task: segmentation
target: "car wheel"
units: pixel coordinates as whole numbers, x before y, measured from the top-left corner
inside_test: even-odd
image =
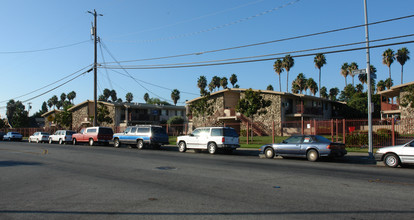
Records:
[[[76,145],[77,144],[77,140],[75,139],[73,139],[72,142],[73,145]]]
[[[119,139],[114,139],[114,144],[112,145],[116,148],[119,148],[120,146],[120,144]]]
[[[94,145],[94,140],[93,139],[89,139],[89,145],[92,146]]]
[[[384,158],[384,164],[389,167],[396,168],[400,163],[399,157],[397,155],[393,154],[389,153],[391,154],[386,154]]]
[[[207,148],[209,153],[211,154],[215,154],[217,150],[217,146],[214,142],[210,142],[212,143],[209,143]]]
[[[38,140],[37,138],[36,143],[39,143],[39,139]]]
[[[49,144],[52,144],[52,139],[49,139]]]
[[[61,139],[59,139],[59,144],[62,145],[63,144],[63,140]]]
[[[314,162],[318,160],[319,156],[317,151],[313,149],[309,150],[307,153],[307,157],[308,161]]]
[[[138,149],[143,149],[144,145],[143,140],[138,140],[137,143],[137,145],[136,145]]]
[[[264,154],[265,152],[265,157],[269,159],[270,159],[274,158],[275,154],[273,149],[271,147],[267,147],[269,148],[266,148]]]
[[[186,152],[187,148],[186,147],[186,143],[183,141],[179,143],[179,147],[177,148],[179,148],[179,152],[183,152],[181,153]]]

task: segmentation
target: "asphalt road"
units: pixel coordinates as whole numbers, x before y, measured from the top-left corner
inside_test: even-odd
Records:
[[[351,156],[339,161],[322,161],[313,163],[300,159],[260,159],[255,151],[239,151],[234,155],[199,153],[188,152],[180,153],[173,147],[164,147],[160,150],[143,150],[98,146],[76,145],[39,144],[20,142],[0,142],[0,219],[276,219],[414,219],[414,168],[403,168],[393,169],[376,165],[363,159]]]

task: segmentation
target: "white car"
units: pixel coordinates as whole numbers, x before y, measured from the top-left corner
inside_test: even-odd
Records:
[[[59,142],[57,143],[62,144],[72,142],[72,135],[76,133],[75,131],[67,130],[59,130],[54,133],[54,134],[49,136],[49,144],[52,144],[54,142]]]
[[[49,139],[49,133],[45,132],[36,132],[28,138],[28,141],[29,143],[34,142],[38,143],[41,142],[47,142]]]
[[[404,164],[414,164],[414,140],[411,141],[403,145],[392,146],[388,147],[380,148],[376,151],[375,155],[375,159],[378,161],[384,161],[384,164],[389,167],[393,167],[394,168]]]
[[[219,148],[220,149],[231,152],[235,149],[240,147],[239,142],[239,136],[237,132],[233,128],[227,127],[203,127],[195,129],[190,135],[181,136],[177,137],[177,145],[180,152],[184,152],[188,149],[193,149],[197,151],[203,150],[207,149],[210,154],[215,154]]]
[[[17,141],[22,141],[22,137],[23,137],[20,133],[16,132],[8,132],[5,136],[4,134],[3,140],[14,141],[12,140]]]

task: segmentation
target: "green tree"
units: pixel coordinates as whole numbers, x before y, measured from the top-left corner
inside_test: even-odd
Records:
[[[283,66],[283,61],[281,59],[277,59],[274,63],[273,67],[274,71],[278,74],[279,80],[279,89],[281,93],[281,73],[284,71]]]
[[[201,98],[193,102],[189,105],[190,111],[192,115],[197,117],[201,117],[203,122],[206,121],[205,118],[213,114],[213,100],[210,100],[210,93],[205,93]]]
[[[76,92],[75,91],[71,91],[71,92],[67,94],[67,98],[71,103],[76,97]]]
[[[180,125],[184,124],[184,119],[180,116],[175,116],[173,117],[172,117],[167,120],[167,124],[170,125]]]
[[[150,98],[148,93],[145,93],[143,99],[144,97],[144,100],[147,104],[148,102],[148,101]]]
[[[331,88],[329,91],[329,96],[330,100],[336,101],[337,99],[337,95],[339,94],[339,90],[336,86],[335,88]]]
[[[215,86],[214,81],[211,81],[208,86],[208,88],[211,94],[211,92],[213,92],[216,87],[216,84]]]
[[[266,90],[273,91],[274,89],[272,85],[268,85]]]
[[[305,90],[306,86],[306,82],[307,80],[304,74],[303,73],[299,73],[295,80],[292,83],[292,87],[295,83],[297,85],[301,95],[304,90]]]
[[[327,98],[329,97],[327,92],[327,88],[323,86],[321,89],[320,93],[322,98],[328,99]]]
[[[294,80],[292,83],[292,85],[291,92],[295,94],[299,94],[300,90],[300,88],[295,82]]]
[[[339,99],[340,101],[349,102],[353,96],[356,92],[356,91],[355,87],[351,84],[349,84],[343,89],[345,90],[341,91]]]
[[[396,58],[399,63],[400,63],[401,67],[401,84],[403,84],[403,67],[408,60],[410,59],[409,54],[410,53],[408,49],[406,47],[402,47],[404,48],[399,49],[396,54]]]
[[[383,57],[382,61],[384,65],[386,65],[389,69],[389,78],[391,78],[392,80],[391,73],[391,65],[395,59],[394,52],[393,50],[389,48],[388,50],[387,48],[387,50],[383,52],[382,57]]]
[[[348,73],[351,74],[352,78],[352,84],[354,87],[354,76],[356,75],[352,74],[352,71],[357,70],[359,69],[357,68],[359,68],[357,63],[356,62],[352,62],[348,67]]]
[[[356,92],[361,93],[362,93],[364,88],[362,84],[357,84],[355,88],[356,88]]]
[[[220,79],[220,84],[223,89],[227,89],[228,81],[226,77],[224,77]]]
[[[105,122],[109,124],[111,124],[113,121],[111,117],[110,116],[109,117],[110,113],[106,105],[102,104],[103,103],[98,103],[97,114],[97,120],[98,124],[101,124]]]
[[[100,96],[99,94],[98,101],[107,101],[106,97],[102,94]]]
[[[239,100],[236,106],[236,111],[241,113],[246,116],[250,118],[252,123],[254,122],[254,117],[255,115],[259,115],[266,114],[267,112],[266,108],[270,106],[271,105],[271,101],[269,100],[265,100],[261,95],[261,91],[256,92],[254,91],[250,88],[250,89],[246,90],[244,94],[244,97]],[[253,137],[253,133],[251,133],[252,138]]]
[[[174,89],[171,94],[171,98],[173,101],[173,102],[175,106],[180,98],[180,91],[176,89]]]
[[[52,95],[51,101],[54,107],[57,105],[58,101],[59,101],[57,96],[55,94],[53,97]]]
[[[288,91],[288,87],[289,79],[288,81],[289,76],[289,72],[290,70],[294,65],[294,61],[293,57],[289,56],[291,55],[287,55],[283,58],[282,65],[285,70],[286,70],[287,74],[287,86],[286,90],[288,93],[289,89]]]
[[[117,94],[115,90],[111,90],[110,93],[110,95],[112,102],[116,102],[118,98],[117,99]]]
[[[316,82],[315,82],[313,78],[309,78],[306,82],[306,85],[307,87],[314,96],[315,96],[318,91],[318,86]]]
[[[229,80],[230,80],[230,84],[231,83],[233,88],[235,88],[235,85],[237,82],[238,81],[237,76],[236,74],[232,74]]]
[[[147,102],[147,104],[160,105],[172,105],[166,101],[162,101],[158,98],[149,98]]]
[[[58,102],[57,100],[56,107],[58,109],[60,109],[63,105],[63,103],[60,99]]]
[[[42,104],[41,110],[39,111],[40,115],[45,113],[48,112],[48,107],[46,102],[44,101]]]
[[[377,87],[377,92],[384,91],[386,87],[385,82],[386,81],[381,80],[379,82],[378,80]]]
[[[197,86],[200,90],[200,95],[202,95],[206,92],[205,91],[207,84],[207,80],[205,76],[200,76],[197,81]]]
[[[53,104],[53,102],[51,98],[50,98],[47,102],[47,104],[50,110],[54,105]]]
[[[220,82],[221,78],[217,76],[213,76],[212,81],[213,85],[214,83],[215,89],[216,87],[218,91],[219,90],[221,85],[220,86]]]
[[[62,104],[66,99],[66,97],[67,97],[65,93],[62,93],[60,97],[61,99]]]
[[[131,103],[133,100],[133,94],[130,92],[128,92],[125,97],[125,98],[127,102],[127,103]]]
[[[385,80],[385,86],[388,90],[389,89],[393,86],[393,80],[390,78],[389,78]]]
[[[55,115],[55,122],[62,127],[67,129],[71,129],[72,125],[72,112],[67,110],[73,106],[74,105],[70,104],[64,107],[63,111],[60,112]]]
[[[347,83],[347,77],[349,74],[349,64],[346,62],[342,65],[341,70],[340,72],[343,77],[344,75],[345,81],[345,86],[349,85]]]
[[[320,90],[321,82],[321,69],[326,63],[326,59],[324,55],[325,54],[319,53],[317,54],[316,55],[314,59],[315,67],[317,67],[319,71],[319,89],[317,90]]]
[[[106,88],[103,90],[103,97],[106,99],[103,101],[108,101],[111,96],[111,90],[110,90]]]
[[[10,125],[15,128],[27,127],[29,122],[28,117],[28,113],[25,109],[25,107],[22,102],[18,101],[14,101],[13,99],[9,100],[6,106],[6,115]]]
[[[401,97],[400,105],[404,107],[408,107],[409,106],[410,108],[414,108],[414,87],[412,84],[404,89],[405,92]]]

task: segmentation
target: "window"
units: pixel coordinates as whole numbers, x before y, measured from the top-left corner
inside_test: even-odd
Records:
[[[200,136],[199,135],[201,131],[201,129],[195,129],[192,134],[192,135],[196,136]]]
[[[224,136],[231,137],[239,137],[238,133],[235,131],[237,130],[231,129],[226,128],[228,129],[223,129],[224,132]]]
[[[131,127],[127,127],[125,131],[123,132],[125,133],[129,133],[129,132],[131,129]]]
[[[138,128],[138,133],[148,133],[150,129],[151,128]]]
[[[96,133],[97,129],[95,128],[91,129],[87,129],[87,133]]]
[[[135,133],[137,129],[136,127],[132,127],[129,133]]]
[[[293,136],[283,141],[283,143],[293,144],[297,143],[301,143],[302,141],[302,136]]]
[[[211,136],[223,136],[223,129],[212,129],[211,134]]]

